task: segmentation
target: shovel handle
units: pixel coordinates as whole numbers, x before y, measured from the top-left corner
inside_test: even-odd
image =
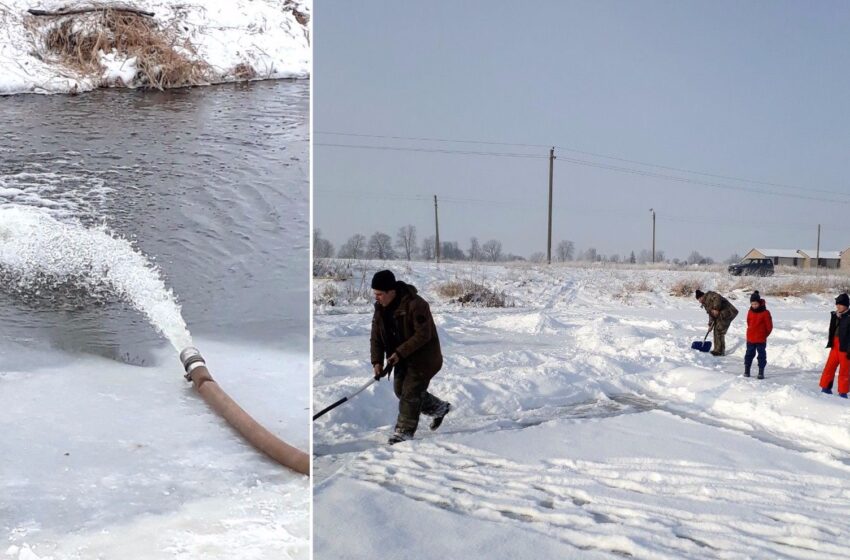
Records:
[[[349,395],[342,398],[318,412],[313,417],[314,421],[328,412],[353,398],[380,379],[380,377],[374,377],[356,391]],[[387,365],[383,371],[381,377],[386,376],[392,369],[393,365]]]

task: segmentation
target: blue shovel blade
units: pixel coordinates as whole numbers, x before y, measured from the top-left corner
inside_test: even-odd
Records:
[[[692,348],[698,350],[702,352],[709,352],[712,345],[712,341],[696,341],[692,343]]]

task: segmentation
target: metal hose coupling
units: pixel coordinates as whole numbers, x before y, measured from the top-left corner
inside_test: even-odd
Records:
[[[187,347],[180,352],[179,357],[186,373],[185,377],[187,381],[192,382],[192,371],[196,368],[202,366],[207,366],[204,359],[197,348],[193,347]]]

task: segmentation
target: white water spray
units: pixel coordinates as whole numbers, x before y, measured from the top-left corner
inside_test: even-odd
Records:
[[[31,286],[43,285],[45,278],[56,285],[70,283],[93,294],[105,289],[124,300],[143,313],[158,331],[165,336],[178,351],[192,344],[191,337],[172,291],[166,287],[157,269],[126,240],[110,233],[103,227],[87,228],[76,222],[61,222],[42,209],[14,205],[0,208],[0,271],[5,271],[21,292]]]

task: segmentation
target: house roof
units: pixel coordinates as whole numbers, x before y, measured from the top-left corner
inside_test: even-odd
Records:
[[[769,249],[755,248],[754,250],[768,257],[791,258],[815,258],[817,254],[817,250],[774,249]],[[841,258],[841,251],[829,251],[821,250],[819,256],[824,259],[835,259],[837,260]]]

